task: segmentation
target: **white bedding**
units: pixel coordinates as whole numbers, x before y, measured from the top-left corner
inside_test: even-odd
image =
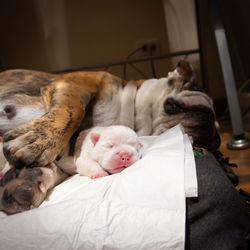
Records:
[[[6,250],[49,249],[67,250],[72,249],[117,249],[135,250],[144,249],[148,250],[173,249],[184,249],[185,235],[185,218],[186,214],[185,197],[197,196],[197,182],[194,158],[191,144],[189,138],[183,134],[181,126],[179,125],[156,137],[140,137],[143,146],[142,159],[121,173],[93,180],[78,175],[74,175],[54,189],[48,199],[44,201],[40,208],[10,216],[0,215],[0,249]]]

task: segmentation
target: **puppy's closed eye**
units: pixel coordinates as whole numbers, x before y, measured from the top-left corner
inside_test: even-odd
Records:
[[[114,146],[114,144],[112,143],[107,143],[105,146],[109,148],[113,148]]]

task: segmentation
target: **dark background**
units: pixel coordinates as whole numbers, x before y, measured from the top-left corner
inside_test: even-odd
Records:
[[[39,10],[42,1],[32,0],[0,0],[1,37],[0,42],[0,56],[1,70],[15,68],[26,68],[47,71],[53,71],[125,59],[130,53],[136,49],[136,44],[143,39],[157,39],[159,47],[155,54],[161,54],[170,53],[163,8],[163,2],[159,0],[106,0],[102,1],[98,0],[75,0],[65,1],[63,7],[65,20],[64,24],[56,24],[49,29],[43,26],[42,20],[43,17],[49,23],[51,16],[59,15],[59,21],[61,13],[57,14],[58,0],[51,0],[49,8],[44,6],[50,10],[47,16],[41,17]],[[226,30],[236,82],[237,89],[250,78],[249,58],[250,54],[250,0],[219,0],[221,15]],[[208,0],[197,0],[198,9],[204,68],[206,84],[199,82],[213,98],[216,103],[222,103],[225,98],[224,86],[218,54],[208,9]],[[155,60],[155,66],[157,73],[157,77],[165,76],[167,71],[173,67],[170,59]],[[148,77],[152,77],[152,71],[149,61],[135,64]],[[123,77],[123,66],[114,66],[102,69]],[[135,79],[142,78],[142,74],[128,66],[127,73],[128,78]],[[56,45],[60,43],[55,39],[60,39],[64,31],[68,41],[62,47]],[[50,37],[60,25],[64,27],[56,38]],[[135,58],[149,55],[141,52],[133,56]],[[55,56],[55,50],[61,57]],[[68,50],[65,52],[65,45]]]

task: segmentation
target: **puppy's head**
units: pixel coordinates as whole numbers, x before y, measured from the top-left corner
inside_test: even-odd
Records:
[[[110,173],[115,173],[119,172],[135,163],[139,158],[140,153],[139,152],[141,147],[137,136],[135,132],[131,129],[127,127],[123,126],[112,126],[104,129],[103,133],[92,133],[90,134],[92,142],[93,142],[94,146],[93,150],[91,154],[95,160],[99,163],[101,167]]]

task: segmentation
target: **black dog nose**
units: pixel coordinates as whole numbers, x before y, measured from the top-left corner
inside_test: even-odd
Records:
[[[180,103],[175,100],[176,99],[171,98],[167,98],[164,103],[163,106],[164,104],[164,110],[166,114],[171,114],[169,115],[174,114],[181,113],[183,112],[183,108],[181,107]]]

